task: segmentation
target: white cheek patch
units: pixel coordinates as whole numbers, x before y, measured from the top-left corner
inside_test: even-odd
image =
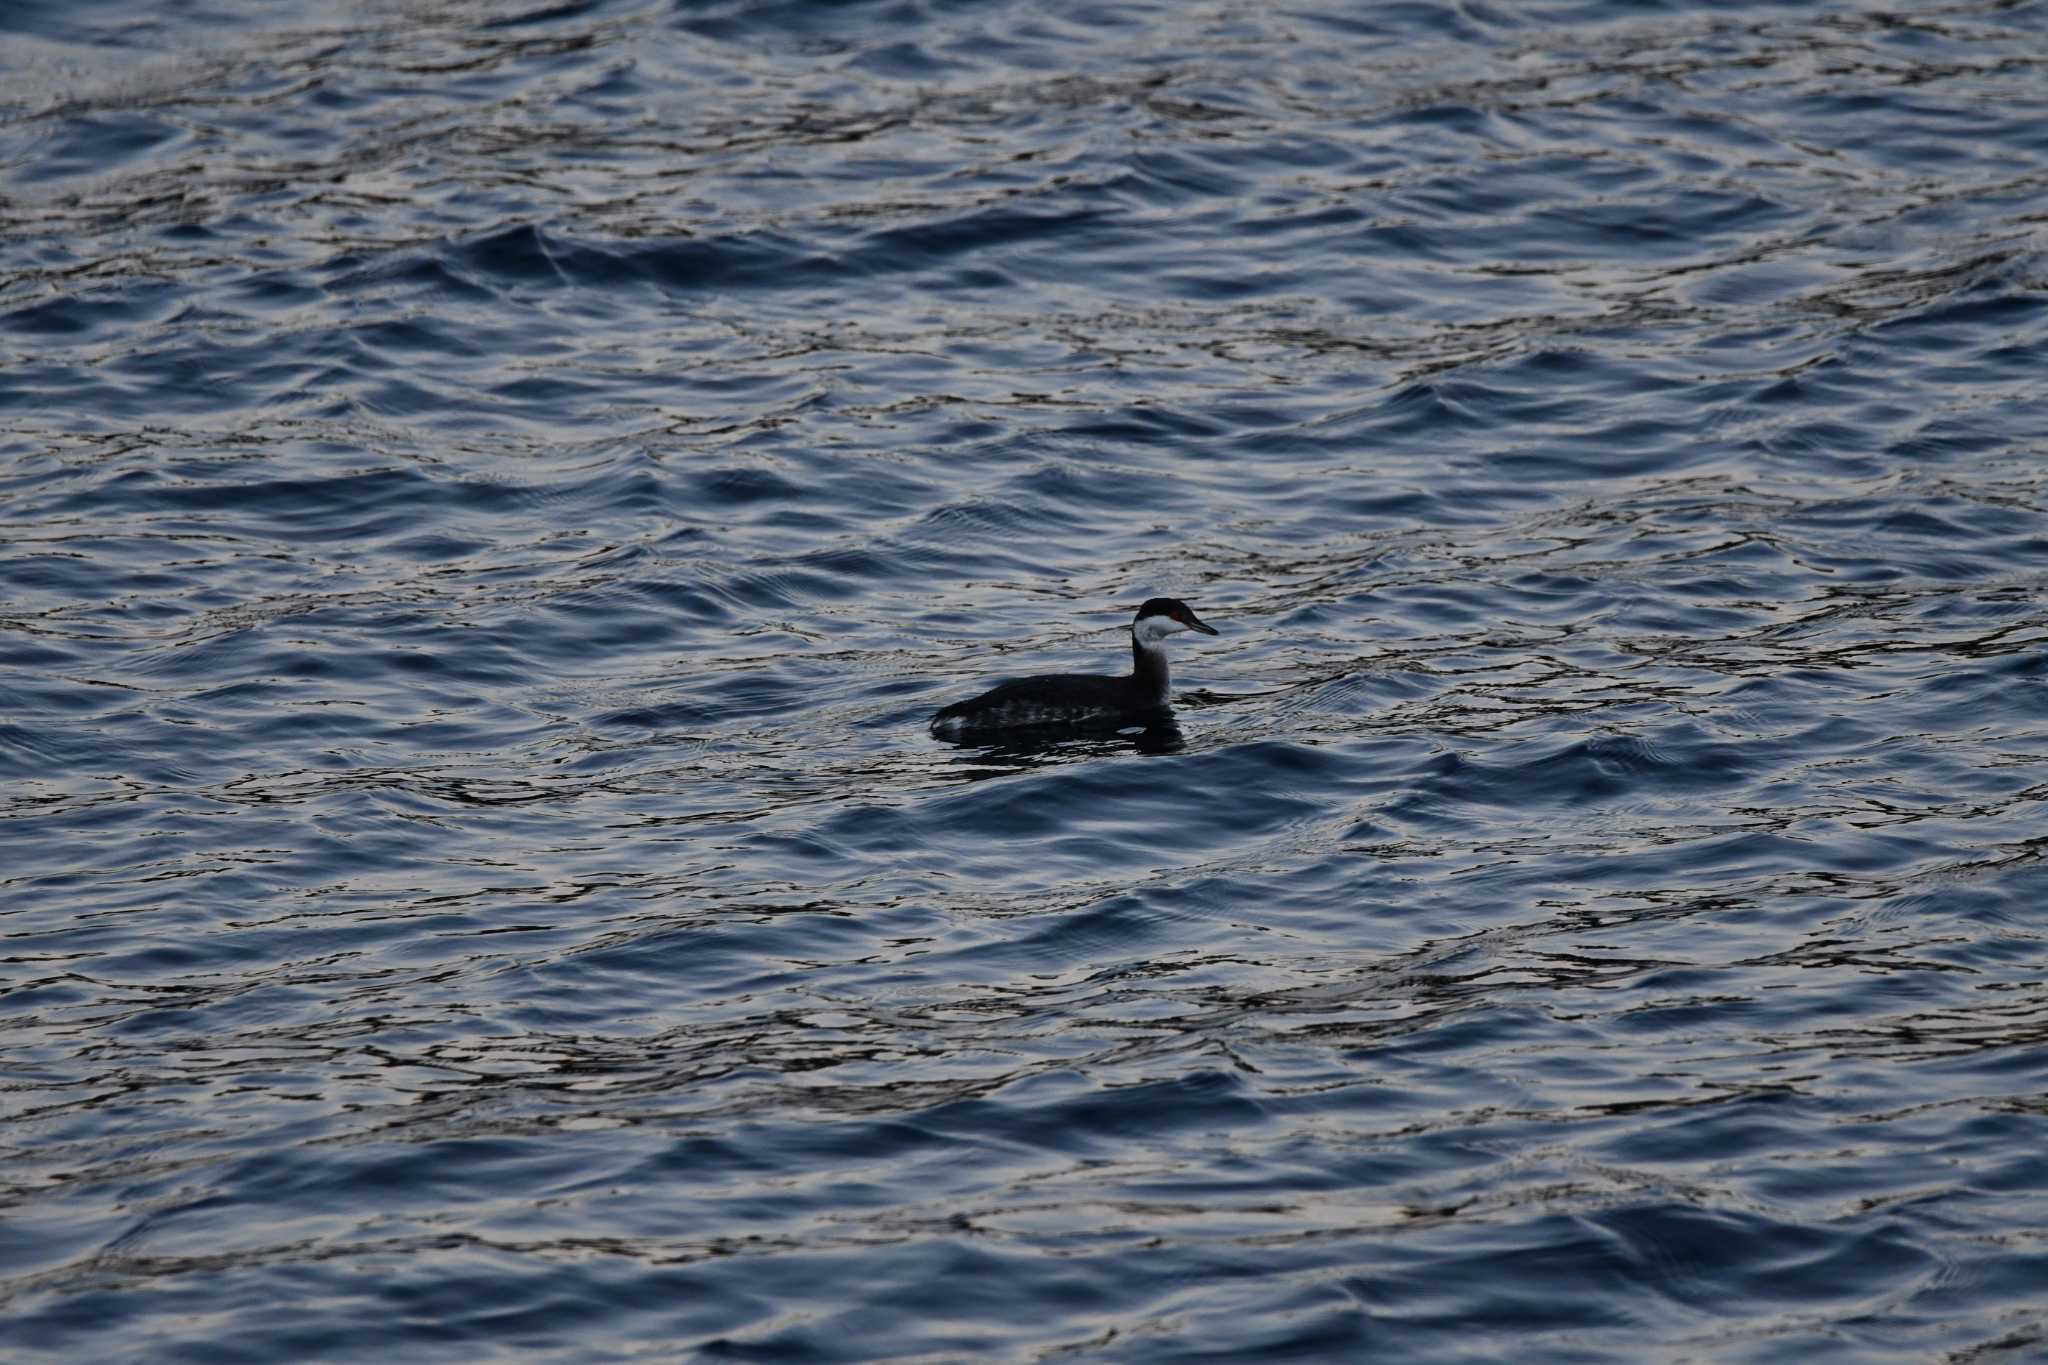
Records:
[[[1189,629],[1184,624],[1167,616],[1148,616],[1135,623],[1133,630],[1134,636],[1140,644],[1146,647],[1156,647],[1169,635]]]

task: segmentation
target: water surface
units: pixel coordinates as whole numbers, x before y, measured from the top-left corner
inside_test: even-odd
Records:
[[[591,3],[37,0],[0,13],[0,1134],[0,1349],[18,1360],[973,1359],[2029,1359],[2048,1349],[2048,834],[2048,266],[2048,5]],[[932,709],[1016,673],[1119,667],[1131,610],[1150,595],[1184,596],[1224,634],[1176,639],[1173,725],[950,745],[924,731]]]

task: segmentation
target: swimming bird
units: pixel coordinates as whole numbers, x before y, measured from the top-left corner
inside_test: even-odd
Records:
[[[931,733],[942,738],[973,731],[1139,716],[1164,710],[1168,699],[1170,675],[1163,641],[1170,635],[1191,630],[1214,636],[1220,632],[1200,620],[1186,602],[1170,598],[1152,598],[1139,608],[1131,626],[1133,669],[1129,676],[1070,674],[1044,675],[1008,681],[978,696],[940,709],[931,719]]]

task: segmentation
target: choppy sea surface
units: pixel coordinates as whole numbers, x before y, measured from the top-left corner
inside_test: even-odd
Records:
[[[2048,1354],[2048,4],[798,2],[457,0],[12,0],[0,19],[0,1354],[17,1361],[1656,1359],[2002,1361]],[[1172,723],[940,742],[925,717],[1007,675],[1121,668],[1137,602],[1185,597],[1223,634],[1176,639]]]

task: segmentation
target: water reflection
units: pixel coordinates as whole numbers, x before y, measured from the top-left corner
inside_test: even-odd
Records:
[[[1186,749],[1187,739],[1174,712],[1168,708],[1135,723],[1127,718],[1066,722],[1015,727],[998,732],[962,735],[939,741],[960,752],[960,775],[972,781],[1067,762],[1132,753],[1154,756],[1177,753]]]

